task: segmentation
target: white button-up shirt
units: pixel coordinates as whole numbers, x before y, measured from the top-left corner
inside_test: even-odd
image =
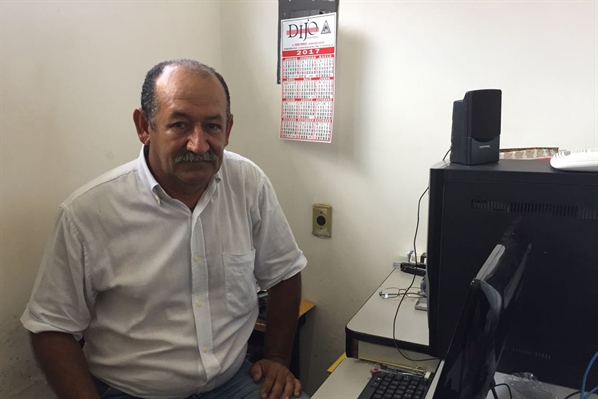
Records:
[[[99,177],[73,193],[60,207],[41,265],[30,301],[21,319],[25,327],[32,332],[57,331],[73,334],[77,339],[85,337],[84,351],[91,373],[101,380],[127,393],[147,398],[177,398],[211,390],[224,383],[238,370],[245,356],[246,346],[258,313],[255,281],[265,290],[299,272],[306,266],[306,260],[296,243],[269,180],[253,162],[226,150],[222,165],[193,210],[166,194],[149,171],[142,148],[139,158]]]

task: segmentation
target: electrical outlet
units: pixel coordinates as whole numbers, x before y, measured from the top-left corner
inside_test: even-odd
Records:
[[[332,216],[332,206],[325,204],[314,204],[312,210],[312,234],[321,237],[327,238],[331,237]]]

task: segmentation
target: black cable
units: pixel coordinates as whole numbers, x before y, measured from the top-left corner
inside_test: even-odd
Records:
[[[411,361],[420,362],[426,361],[439,360],[436,358],[412,359],[402,352],[400,348],[398,347],[396,337],[396,322],[399,310],[402,303],[406,295],[403,295],[397,307],[393,321],[393,342],[396,348],[402,356]],[[429,189],[429,187],[427,187],[420,197],[418,203],[416,227],[414,238],[414,250],[415,262],[417,263],[418,259],[416,249],[416,240],[418,231],[419,223],[419,217],[421,202],[422,199]],[[412,287],[414,283],[416,275],[413,275],[413,278],[409,286],[405,291],[407,294]]]
[[[396,334],[396,322],[399,310],[402,303],[405,297],[407,292],[411,289],[414,283],[415,279],[415,275],[413,275],[413,278],[409,286],[405,291],[405,295],[403,295],[397,307],[393,321],[393,342],[396,348],[402,356],[411,361],[426,361],[439,360],[433,357],[422,359],[412,359],[405,355],[397,345]],[[429,185],[424,191],[420,197],[418,201],[416,227],[413,244],[415,263],[417,266],[418,260],[416,246],[416,240],[418,232],[421,201],[424,196],[429,190]],[[452,149],[448,148],[450,149],[444,154],[443,161]]]
[[[442,162],[443,160],[444,162],[446,157],[451,151],[450,147],[449,149],[445,154],[442,160]]]
[[[511,389],[509,385],[505,383],[502,383],[494,385],[494,388],[501,386],[506,386],[509,392],[509,395],[510,399],[514,398],[512,396],[512,394]]]
[[[578,394],[581,394],[581,391],[578,391],[574,392],[565,397],[564,399],[569,399]]]
[[[418,232],[419,222],[419,218],[421,201],[424,196],[428,191],[429,189],[429,185],[422,194],[419,199],[418,202],[417,214],[416,227],[413,244],[415,260],[415,264],[417,265],[418,261],[416,246],[416,240]]]

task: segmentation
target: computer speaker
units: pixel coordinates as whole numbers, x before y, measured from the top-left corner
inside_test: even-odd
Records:
[[[501,119],[501,107],[502,91],[497,89],[485,89],[466,92],[463,100],[454,101],[453,108],[451,146],[450,162],[455,163],[473,165],[497,162],[499,158]]]

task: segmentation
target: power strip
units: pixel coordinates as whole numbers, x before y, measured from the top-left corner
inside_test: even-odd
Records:
[[[403,265],[407,265],[407,264],[411,266],[425,269],[426,267],[426,263],[417,262],[417,263],[413,262],[413,260],[414,256],[412,255],[407,257],[401,256],[396,257],[393,261],[393,268],[399,268]],[[426,255],[424,252],[423,255],[424,260],[426,259]],[[411,260],[408,259],[411,258]]]

